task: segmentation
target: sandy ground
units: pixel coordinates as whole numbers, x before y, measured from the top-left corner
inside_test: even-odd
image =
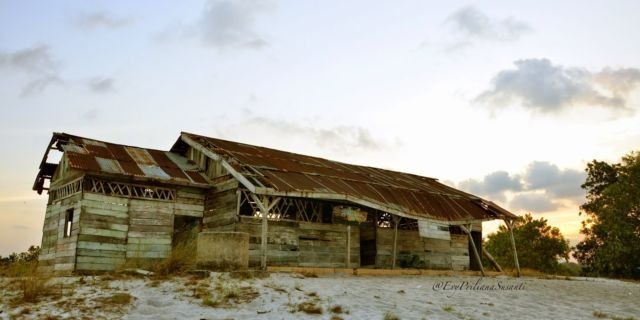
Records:
[[[160,281],[142,278],[112,279],[108,277],[78,277],[57,278],[52,280],[60,294],[34,303],[12,306],[11,299],[18,295],[6,279],[0,279],[2,298],[0,302],[0,319],[42,319],[48,316],[52,319],[183,319],[381,319],[395,317],[401,319],[640,319],[640,283],[605,279],[577,278],[565,280],[531,278],[448,276],[444,277],[424,276],[366,277],[332,275],[315,278],[292,274],[274,274],[262,279],[232,279],[226,274],[212,274],[211,278],[197,279],[181,277]],[[133,298],[130,303],[119,305],[103,300],[117,293],[129,293]],[[307,314],[300,305],[322,310],[320,314]]]

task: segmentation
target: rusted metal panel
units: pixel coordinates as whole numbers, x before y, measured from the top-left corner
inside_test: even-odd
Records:
[[[179,182],[189,184],[205,185],[209,183],[207,179],[198,173],[190,177],[183,171],[197,168],[180,155],[162,151],[121,145],[59,133],[54,133],[51,144],[58,143],[69,159],[69,167],[89,172],[150,178],[165,182]],[[49,178],[41,169],[35,182]]]
[[[156,165],[151,165],[139,164],[140,169],[143,171],[145,176],[148,177],[157,178],[165,180],[169,180],[171,178],[167,173],[162,170],[162,168]]]
[[[134,161],[140,165],[148,165],[152,166],[157,164],[147,150],[140,148],[132,147],[128,147],[128,145],[125,149],[133,159]]]
[[[95,158],[99,165],[102,171],[111,173],[115,173],[122,174],[123,170],[122,169],[117,161],[118,160],[111,159],[107,159],[99,157]]]
[[[88,152],[91,155],[107,159],[112,159],[116,158],[113,155],[106,147],[89,144],[85,144],[85,148]],[[86,138],[85,141],[87,140]]]
[[[196,135],[182,133],[190,139],[200,144],[205,148],[228,159],[238,171],[257,173],[256,179],[269,188],[282,192],[299,195],[322,192],[349,196],[369,201],[399,211],[421,217],[453,221],[494,218],[499,214],[504,216],[513,215],[504,209],[492,206],[488,203],[481,205],[483,200],[477,197],[440,183],[435,179],[407,173],[349,164],[303,155]]]
[[[195,171],[185,171],[186,174],[196,183],[206,184],[208,183],[207,181],[199,172]]]
[[[81,170],[96,171],[102,171],[98,163],[95,158],[95,157],[88,155],[77,153],[66,153],[69,161],[69,166],[73,168]]]

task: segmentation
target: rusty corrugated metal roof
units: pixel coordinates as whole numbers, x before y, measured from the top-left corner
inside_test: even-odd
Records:
[[[197,171],[197,167],[189,163],[185,157],[165,151],[126,146],[75,136],[63,133],[54,133],[54,140],[60,141],[61,149],[65,152],[70,168],[88,172],[148,178],[164,182],[174,181],[189,184],[208,185],[208,181],[202,173]]]
[[[490,202],[475,196],[445,185],[435,179],[412,174],[370,167],[350,164],[304,155],[187,133],[182,133],[211,151],[224,157],[232,166],[239,168],[240,174],[245,174],[266,187],[282,192],[308,192],[346,195],[361,199],[417,217],[454,221],[501,218],[505,217],[513,219],[514,215]],[[177,143],[172,150],[180,148]]]

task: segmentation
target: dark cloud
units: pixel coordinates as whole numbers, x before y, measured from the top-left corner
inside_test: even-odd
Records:
[[[105,93],[110,92],[115,90],[114,85],[114,79],[110,78],[101,77],[97,77],[88,81],[87,84],[88,88],[93,92],[98,93]]]
[[[485,176],[482,180],[469,179],[458,183],[458,187],[473,194],[477,194],[489,197],[499,201],[503,201],[506,199],[504,193],[507,191],[518,191],[522,190],[522,184],[518,175],[511,175],[505,171],[497,171]]]
[[[543,190],[550,195],[561,198],[585,197],[584,190],[580,187],[585,181],[586,177],[586,173],[582,171],[570,169],[561,169],[556,165],[546,162],[541,162],[537,161],[530,164],[527,169],[524,175],[528,190]]]
[[[511,16],[501,20],[492,18],[476,8],[472,6],[466,6],[457,10],[450,15],[446,21],[450,24],[464,37],[470,39],[496,40],[499,41],[514,41],[518,39],[523,35],[533,30],[527,23],[517,20]]]
[[[256,19],[262,14],[268,11],[274,7],[273,3],[269,1],[250,0],[228,1],[213,0],[208,2],[206,6],[198,27],[198,33],[205,44],[219,49],[234,48],[246,48],[259,49],[267,45],[267,41],[255,30]]]
[[[134,19],[130,17],[118,17],[109,12],[103,11],[97,11],[99,12],[85,13],[81,14],[76,21],[76,24],[80,27],[86,29],[95,29],[99,28],[116,29],[128,26],[134,22]]]
[[[509,203],[509,208],[516,210],[522,210],[535,213],[550,212],[562,207],[562,205],[558,203],[553,201],[549,196],[545,194],[531,193],[524,193],[515,195]]]
[[[29,79],[22,91],[22,96],[27,96],[42,92],[49,86],[53,84],[59,84],[63,83],[62,79],[58,76],[58,70],[59,64],[54,58],[48,45],[40,44],[32,47],[23,49],[13,52],[6,53],[0,52],[0,67],[15,70],[25,74]]]
[[[514,195],[508,203],[508,207],[515,210],[526,210],[532,212],[539,212],[552,211],[560,207],[563,201],[570,201],[576,203],[584,200],[585,193],[580,187],[586,178],[586,174],[582,171],[571,169],[560,169],[557,165],[547,162],[537,161],[529,164],[523,173],[511,174],[505,171],[497,171],[487,175],[482,180],[470,179],[459,182],[457,187],[468,192],[490,199],[506,203],[508,194]]]
[[[593,73],[583,68],[567,67],[552,64],[549,59],[526,59],[513,62],[517,69],[504,70],[498,73],[492,80],[493,88],[480,94],[475,100],[490,107],[502,107],[514,102],[519,102],[526,108],[543,112],[551,112],[558,111],[571,106],[600,106],[620,110],[627,110],[627,99],[631,91],[635,90],[640,84],[640,70],[633,68],[624,68],[618,69],[606,68],[599,72]]]

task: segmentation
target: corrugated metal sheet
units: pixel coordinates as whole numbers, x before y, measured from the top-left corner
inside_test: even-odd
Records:
[[[189,138],[212,151],[225,157],[234,166],[245,172],[258,172],[257,179],[267,187],[284,192],[311,192],[341,194],[347,195],[410,214],[417,217],[432,218],[451,221],[486,219],[501,217],[515,217],[511,213],[501,208],[497,209],[487,205],[488,201],[440,183],[436,179],[400,172],[344,163],[262,147],[255,146],[191,134],[187,134]]]
[[[194,166],[189,164],[186,158],[179,155],[162,151],[121,145],[60,133],[54,134],[54,138],[65,143],[61,146],[69,160],[69,166],[74,169],[90,172],[103,173],[149,178],[167,182],[175,181],[189,184],[206,185],[209,181]],[[190,170],[187,176],[186,170]]]

